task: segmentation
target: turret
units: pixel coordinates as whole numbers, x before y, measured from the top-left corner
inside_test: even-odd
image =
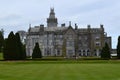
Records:
[[[29,24],[29,27],[28,32],[30,33],[31,28],[31,24]]]
[[[44,32],[44,25],[42,23],[40,26],[40,32]]]
[[[79,29],[78,28],[77,24],[75,22],[75,30]]]
[[[50,11],[49,18],[47,18],[47,26],[50,27],[57,27],[58,21],[57,23],[57,18],[55,16],[54,8],[51,8]]]
[[[100,29],[101,27],[102,32],[104,32],[104,25],[102,24],[100,24]]]

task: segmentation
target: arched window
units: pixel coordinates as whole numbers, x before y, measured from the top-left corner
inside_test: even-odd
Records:
[[[58,48],[57,53],[58,57],[60,54],[60,50]]]
[[[84,49],[83,52],[83,56],[86,56],[85,51]]]
[[[87,52],[87,56],[90,56],[90,52],[88,48]]]
[[[97,56],[96,52],[96,48],[94,51],[94,56]]]
[[[81,50],[79,50],[79,56],[81,56]]]

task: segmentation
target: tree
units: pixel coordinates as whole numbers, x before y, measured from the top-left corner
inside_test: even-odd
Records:
[[[0,31],[4,37],[4,29],[1,29]]]
[[[3,56],[5,60],[12,60],[16,58],[15,52],[16,54],[15,46],[16,48],[15,43],[15,37],[13,36],[15,36],[13,32],[9,32],[11,33],[9,34],[7,39],[6,39],[3,52]]]
[[[22,43],[21,43],[19,34],[17,33],[14,35],[13,31],[12,33],[11,31],[8,37],[5,41],[4,49],[3,52],[3,56],[5,60],[22,60],[26,58],[26,55],[25,50]]]
[[[26,57],[26,45],[24,45],[26,44],[22,45],[23,52],[22,59],[26,59],[27,55]]]
[[[117,56],[119,60],[120,58],[120,35],[118,38],[117,50]]]
[[[2,31],[0,31],[0,52],[4,51],[3,50],[4,43],[4,39]]]
[[[62,56],[66,57],[66,39],[64,39],[62,49]]]
[[[110,49],[107,43],[105,43],[105,45],[102,49],[101,54],[101,58],[104,59],[110,59],[111,58],[110,53]]]
[[[77,54],[78,51],[78,36],[75,40],[74,44],[75,50],[75,56],[77,59],[78,53]]]
[[[17,59],[21,60],[26,58],[25,47],[25,45],[23,45],[20,39],[19,33],[17,33],[15,34],[16,46],[15,44],[16,48],[16,52],[17,56],[16,55]]]
[[[41,49],[40,51],[39,45],[40,44],[36,43],[34,48],[33,51],[32,56],[33,60],[35,58],[42,58]]]

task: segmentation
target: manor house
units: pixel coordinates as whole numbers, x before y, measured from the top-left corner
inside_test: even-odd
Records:
[[[32,28],[30,24],[28,31],[26,35],[26,46],[27,56],[32,56],[33,49],[35,45],[36,42],[38,42],[42,53],[42,56],[56,56],[71,57],[78,56],[76,57],[83,56],[98,56],[99,58],[101,50],[105,43],[106,42],[108,43],[110,48],[111,48],[111,37],[108,37],[106,31],[105,33],[104,27],[105,26],[101,25],[97,28],[91,28],[91,26],[89,25],[85,28],[78,27],[76,23],[73,29],[73,26],[71,26],[71,22],[69,22],[69,26],[67,26],[64,24],[63,24],[60,26],[58,26],[58,21],[56,17],[55,16],[54,8],[51,8],[50,11],[49,18],[47,18],[47,27],[46,27],[43,25],[33,27]]]

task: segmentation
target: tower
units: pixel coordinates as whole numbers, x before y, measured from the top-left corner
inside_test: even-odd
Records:
[[[57,27],[58,21],[57,23],[57,18],[55,16],[54,8],[51,8],[50,11],[49,18],[47,18],[47,26],[50,27]]]

